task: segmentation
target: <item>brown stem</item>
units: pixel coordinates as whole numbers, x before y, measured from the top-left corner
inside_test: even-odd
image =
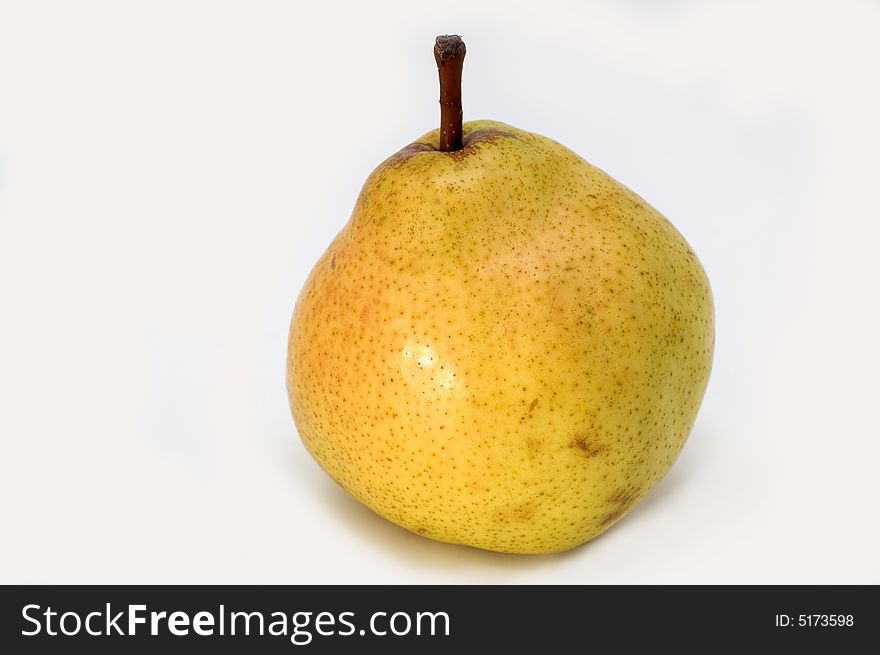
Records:
[[[454,151],[462,148],[462,121],[461,80],[463,63],[466,52],[465,44],[459,36],[455,35],[437,36],[434,48],[434,55],[438,67],[440,86],[441,123],[439,149],[443,151]]]

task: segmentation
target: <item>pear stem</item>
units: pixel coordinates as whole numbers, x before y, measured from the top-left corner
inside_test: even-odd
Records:
[[[441,116],[439,150],[444,151],[454,151],[462,148],[462,121],[461,82],[463,63],[466,52],[465,45],[459,35],[445,35],[436,37],[434,49],[434,54],[439,73]]]

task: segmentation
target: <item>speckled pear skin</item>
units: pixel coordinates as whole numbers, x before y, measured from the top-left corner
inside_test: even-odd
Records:
[[[496,122],[478,121],[464,124],[465,148],[455,152],[438,152],[438,131],[432,131],[381,164],[366,181],[350,220],[312,270],[294,310],[289,340],[287,383],[293,416],[304,444],[324,470],[351,495],[390,521],[432,539],[511,553],[550,553],[573,548],[603,533],[641,500],[672,466],[692,427],[709,378],[714,338],[712,298],[708,280],[694,253],[673,226],[640,197],[553,140]]]

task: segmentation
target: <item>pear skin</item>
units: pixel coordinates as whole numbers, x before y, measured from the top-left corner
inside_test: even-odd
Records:
[[[553,140],[497,122],[475,121],[463,125],[463,148],[449,152],[439,151],[439,130],[428,133],[381,164],[365,182],[350,220],[312,270],[295,307],[289,338],[287,381],[291,409],[303,443],[322,468],[351,495],[393,523],[432,539],[510,553],[553,553],[583,544],[611,527],[645,496],[672,466],[691,430],[709,378],[714,338],[712,297],[708,280],[694,252],[671,224],[635,193]]]

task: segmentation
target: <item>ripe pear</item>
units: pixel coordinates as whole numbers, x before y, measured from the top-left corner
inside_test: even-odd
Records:
[[[494,121],[455,122],[461,104],[451,103],[452,122],[426,134],[387,159],[367,178],[349,221],[314,267],[295,306],[289,337],[287,382],[292,413],[304,444],[323,469],[351,495],[390,521],[432,539],[511,553],[551,553],[573,548],[604,532],[640,501],[671,467],[689,435],[708,382],[714,341],[712,296],[707,278],[695,254],[671,223],[633,192],[554,140]]]

